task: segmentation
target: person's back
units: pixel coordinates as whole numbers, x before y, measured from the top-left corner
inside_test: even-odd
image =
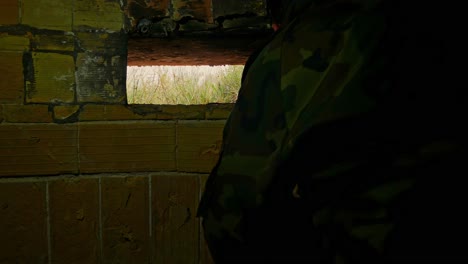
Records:
[[[400,1],[311,1],[296,1],[303,4],[287,20],[275,37],[258,55],[247,70],[238,101],[225,128],[223,152],[209,179],[200,207],[200,214],[204,219],[205,234],[216,262],[240,260],[317,260],[331,263],[335,261],[353,262],[367,260],[382,262],[402,259],[464,257],[445,230],[466,234],[459,208],[464,194],[456,170],[463,170],[463,159],[466,155],[462,111],[466,99],[454,80],[460,78],[453,66],[455,50],[449,47],[454,44],[450,20],[436,19],[450,14],[447,2],[443,6],[428,2]]]

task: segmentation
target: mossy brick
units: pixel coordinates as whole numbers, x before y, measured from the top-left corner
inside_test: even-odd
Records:
[[[77,173],[78,169],[77,140],[77,125],[39,124],[6,124],[4,123],[0,125],[0,176],[28,176],[51,175],[71,173]]]
[[[42,29],[47,29],[68,31],[72,31],[72,18],[73,0],[22,0],[21,24],[23,24]]]
[[[58,106],[54,106],[53,111],[53,116],[55,120],[65,120],[69,119],[78,114],[80,110],[80,106],[78,105],[60,105]]]
[[[65,33],[54,35],[49,34],[49,35],[42,34],[40,35],[33,35],[31,38],[31,44],[32,50],[37,51],[74,51],[75,43],[75,39],[74,35],[66,32]]]
[[[218,159],[222,143],[222,132],[225,124],[225,120],[219,120],[215,121],[179,121],[177,124],[177,171],[194,172],[210,172],[216,163]]]
[[[154,248],[154,258],[152,263],[198,263],[199,257],[199,239],[200,229],[199,220],[196,216],[196,211],[198,207],[199,191],[199,183],[198,174],[163,174],[152,176],[152,207],[153,235],[155,239]]]
[[[48,263],[47,233],[46,210],[46,191],[45,182],[10,182],[0,181],[0,188],[0,263]]]
[[[219,0],[217,1],[213,1],[213,15],[215,18],[218,17],[231,15],[252,13],[261,16],[266,16],[266,4],[265,0]]]
[[[124,260],[129,261],[126,263],[150,263],[150,258],[149,211],[149,194],[148,177],[139,176],[117,177],[111,177],[103,176],[101,180],[102,192],[102,237],[103,263],[110,263],[108,264],[120,263]]]
[[[26,102],[31,103],[72,103],[75,99],[75,66],[73,57],[70,55],[51,53],[33,52],[31,58],[33,62],[27,61],[30,66],[32,62],[32,67],[27,67],[28,71],[33,71],[33,74],[27,73],[31,78],[26,80]]]
[[[79,121],[111,121],[134,120],[152,120],[157,119],[157,113],[141,114],[134,112],[131,108],[126,105],[121,105],[87,104],[83,106],[83,107],[81,112],[79,116]]]
[[[49,198],[51,245],[51,257],[52,263],[88,263],[86,264],[100,263],[99,236],[99,183],[97,178],[74,177],[74,178],[49,181]]]
[[[172,17],[173,19],[178,20],[182,18],[187,16],[194,17],[197,19],[203,20],[209,23],[213,23],[212,8],[212,0],[186,1],[188,0],[172,0],[172,4],[174,9],[174,13]]]
[[[2,77],[0,80],[0,103],[22,104],[24,100],[24,80],[22,60],[22,54],[15,52],[0,52],[0,73]]]
[[[29,50],[30,44],[30,39],[26,36],[22,36],[10,35],[7,33],[0,33],[0,51],[17,51],[21,52]]]
[[[0,3],[0,25],[9,25],[18,24],[19,22],[19,5],[18,0],[2,0]]]
[[[78,102],[83,103],[95,102],[100,103],[104,102],[109,103],[124,103],[126,100],[126,88],[125,84],[126,58],[122,56],[117,56],[89,53],[79,53],[77,57],[77,70],[76,74],[77,90],[77,94]]]
[[[73,15],[73,27],[75,31],[88,28],[103,29],[116,32],[120,31],[123,27],[124,23],[124,17],[120,1],[116,0],[76,0]]]
[[[6,122],[13,123],[49,123],[53,122],[52,115],[47,105],[37,104],[30,105],[4,105],[4,117]]]
[[[160,171],[175,171],[175,122],[161,121],[138,121],[118,122],[80,122],[79,139],[80,170],[84,173],[115,172]]]

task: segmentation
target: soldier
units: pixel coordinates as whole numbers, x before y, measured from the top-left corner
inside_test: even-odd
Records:
[[[215,263],[250,261],[317,261],[329,263],[347,263],[367,260],[382,263],[408,259],[465,258],[466,254],[451,238],[451,232],[465,236],[467,232],[462,223],[468,220],[458,213],[464,193],[456,175],[458,170],[464,170],[463,163],[466,130],[461,125],[461,111],[467,100],[454,83],[454,69],[450,67],[455,51],[447,49],[452,35],[446,30],[451,20],[434,20],[436,16],[450,15],[444,6],[426,2],[390,0],[283,0],[267,1],[275,24],[280,26],[270,41],[247,61],[238,99],[224,129],[222,151],[218,162],[209,176],[197,215],[202,217],[205,236]]]

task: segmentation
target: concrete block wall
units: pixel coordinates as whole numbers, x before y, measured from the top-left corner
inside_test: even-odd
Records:
[[[176,19],[185,16],[199,18],[207,23],[216,23],[218,17],[254,9],[262,10],[264,1],[198,1],[88,0],[1,0],[0,5],[0,263],[211,263],[201,232],[199,220],[195,217],[197,204],[208,173],[214,165],[219,155],[222,129],[232,108],[231,104],[185,105],[128,105],[126,101],[127,34],[135,25],[133,16],[161,14]]]

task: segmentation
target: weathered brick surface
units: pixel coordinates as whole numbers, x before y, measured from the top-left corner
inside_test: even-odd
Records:
[[[39,28],[44,29],[62,30],[67,31],[71,31],[72,27],[72,16],[73,0],[22,0],[22,24],[28,25]]]
[[[228,117],[232,108],[232,104],[194,105],[122,105],[88,104],[83,106],[79,116],[79,121],[108,121],[131,120],[201,120],[205,119],[224,120]]]
[[[199,183],[198,175],[189,174],[185,175],[177,174],[172,175],[154,175],[152,178],[152,183],[153,233],[155,238],[154,259],[153,263],[198,263],[199,255],[199,221],[196,217],[199,195]]]
[[[105,32],[107,31],[98,30],[97,32],[93,31],[79,31],[75,33],[77,40],[77,46],[78,50],[82,50],[88,52],[93,52],[101,54],[108,54],[117,55],[115,54],[125,55],[125,45],[123,45],[127,40],[127,35],[119,32],[113,33]]]
[[[52,122],[52,114],[49,110],[49,107],[46,105],[4,105],[4,117],[6,122],[15,123],[48,123]]]
[[[197,18],[205,21],[211,23],[213,22],[213,18],[211,10],[212,10],[212,0],[187,1],[185,0],[172,0],[172,4],[175,10],[173,17],[175,20],[179,20],[183,17],[188,16]]]
[[[19,104],[23,103],[24,89],[24,83],[22,61],[22,54],[14,52],[0,52],[0,73],[2,77],[0,77],[0,103],[8,103]]]
[[[73,15],[73,24],[74,30],[78,30],[82,27],[87,27],[111,30],[114,31],[119,31],[123,26],[123,13],[120,5],[120,1],[116,0],[112,1],[96,0],[76,0]]]
[[[54,53],[46,53],[34,52],[31,57],[32,61],[32,67],[28,67],[28,70],[34,73],[28,72],[31,77],[31,79],[26,80],[26,101],[36,103],[57,103],[61,102],[70,103],[74,101],[75,93],[75,68],[73,56]]]
[[[73,51],[75,46],[75,37],[71,34],[62,34],[55,35],[49,34],[33,35],[31,38],[31,46],[33,50],[44,51]]]
[[[222,131],[226,120],[220,120],[218,121],[179,121],[177,125],[177,142],[178,146],[177,151],[177,167],[178,171],[201,172],[210,172],[218,159],[222,141]]]
[[[78,105],[65,105],[61,106],[54,106],[53,111],[53,116],[55,120],[59,120],[63,121],[68,120],[72,118],[76,115],[77,115],[80,109],[80,106]],[[75,120],[70,120],[73,121],[77,121]]]
[[[18,0],[2,0],[0,3],[0,25],[6,25],[17,24],[19,21],[19,7]]]
[[[206,115],[206,119],[217,120],[226,120],[229,116],[233,108],[234,104],[212,104],[207,106],[208,109]]]
[[[124,105],[102,105],[88,104],[83,106],[83,108],[79,116],[79,121],[108,121],[131,120],[141,120],[148,119],[152,120],[157,119],[157,113],[144,114],[140,115],[132,111],[128,106]]]
[[[46,204],[45,183],[36,183],[26,182],[20,183],[4,182],[0,182],[0,263],[48,263],[48,250],[46,218]]]
[[[80,124],[80,165],[81,171],[86,173],[105,172],[127,172],[146,171],[175,170],[175,126],[174,122],[140,121],[132,122],[103,122],[98,123],[92,122]]]
[[[175,119],[205,119],[206,105],[162,105],[158,108],[160,108],[161,112],[158,116],[159,119],[168,119],[166,120]]]
[[[171,15],[169,8],[171,4],[171,0],[128,0],[127,5],[125,10],[125,14],[129,17],[135,19],[131,21],[133,27],[138,22],[135,20],[143,17],[148,17],[146,18],[155,17],[167,17]]]
[[[53,181],[49,183],[49,191],[51,234],[51,257],[52,263],[74,263],[78,264],[85,263],[89,264],[96,263],[100,263],[99,236],[99,187],[97,178],[80,178]]]
[[[36,124],[0,124],[0,176],[39,175],[48,175],[72,173],[76,173],[78,170],[77,164],[78,160],[77,149],[77,129],[76,125]]]
[[[77,59],[77,69],[76,73],[77,91],[77,97],[79,102],[95,102],[118,103],[124,103],[126,96],[125,77],[124,72],[125,68],[126,58],[122,56],[104,55],[100,53],[94,53],[88,52],[78,54]]]
[[[149,194],[148,177],[131,176],[127,177],[102,177],[102,201],[103,257],[104,263],[114,264],[119,263],[133,263],[137,264],[150,262],[150,252],[149,247],[150,243],[149,224]]]

